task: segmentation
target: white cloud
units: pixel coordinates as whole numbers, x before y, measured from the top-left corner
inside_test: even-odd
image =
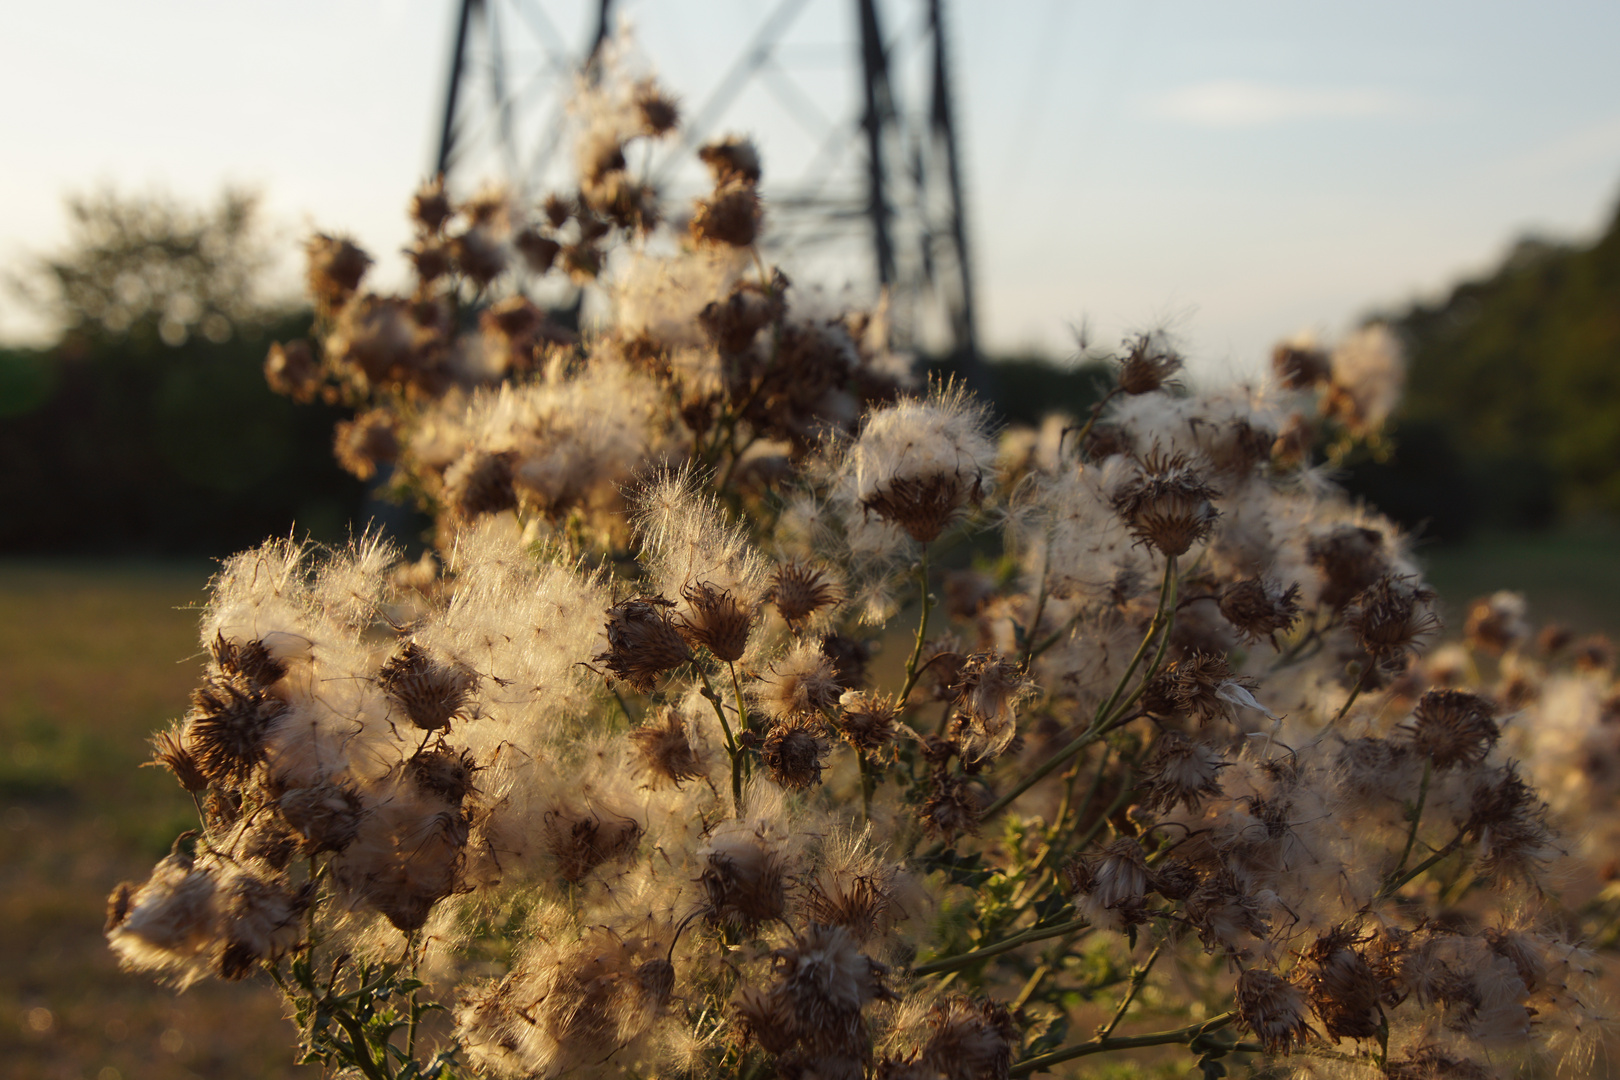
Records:
[[[1153,115],[1199,126],[1219,128],[1257,127],[1305,119],[1351,118],[1387,115],[1405,110],[1408,103],[1397,94],[1370,88],[1317,88],[1268,84],[1238,80],[1213,80],[1172,90],[1151,101]]]

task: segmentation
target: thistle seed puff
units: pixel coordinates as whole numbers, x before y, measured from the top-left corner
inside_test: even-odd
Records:
[[[762,169],[758,153],[751,140],[735,136],[729,136],[723,139],[710,142],[698,150],[698,157],[710,170],[717,187],[733,182],[757,185],[762,175]]]
[[[372,263],[370,256],[348,239],[317,233],[306,244],[307,268],[307,285],[317,301],[331,309],[338,307],[353,294]]]
[[[351,420],[339,421],[334,427],[334,455],[339,465],[358,479],[368,480],[377,474],[380,466],[392,464],[399,457],[400,445],[395,426],[397,421],[391,411],[378,407],[359,414]]]
[[[545,816],[545,834],[548,847],[562,879],[576,885],[601,864],[622,859],[634,851],[644,831],[640,823],[633,818],[614,815],[604,817],[597,812],[558,808]]]
[[[984,407],[958,387],[935,385],[922,400],[907,399],[871,413],[844,462],[846,490],[866,511],[897,525],[918,543],[927,543],[935,539],[971,505],[980,504],[996,468],[996,446],[989,436],[989,419]]]
[[[1020,1045],[1020,1029],[1006,1007],[986,997],[971,998],[960,994],[954,994],[932,1006],[926,1020],[930,1035],[918,1054],[918,1063],[932,1070],[945,1080],[1008,1080],[1014,1051]]]
[[[1211,502],[1219,495],[1182,454],[1162,455],[1156,451],[1148,455],[1138,472],[1119,486],[1113,496],[1113,507],[1141,545],[1154,547],[1166,556],[1179,556],[1209,536],[1220,513]]]
[[[687,780],[705,777],[706,769],[689,741],[684,721],[674,709],[661,707],[655,720],[629,732],[628,737],[635,747],[642,764],[653,778],[654,786],[670,783],[678,787]]]
[[[356,789],[347,783],[325,783],[318,786],[288,790],[279,797],[277,804],[283,818],[304,840],[305,852],[312,855],[330,851],[341,852],[351,844],[358,834],[364,811],[364,801]]]
[[[1527,605],[1522,594],[1503,591],[1477,599],[1470,605],[1463,637],[1470,647],[1494,656],[1500,656],[1530,638],[1532,630],[1527,620]]]
[[[1438,631],[1440,623],[1432,608],[1436,593],[1407,576],[1385,574],[1353,599],[1345,608],[1345,622],[1363,649],[1382,667],[1394,668],[1411,652],[1415,650],[1421,638]]]
[[[1219,771],[1225,764],[1220,755],[1180,733],[1172,730],[1161,735],[1142,775],[1143,805],[1157,811],[1172,811],[1178,804],[1195,813],[1200,810],[1205,796],[1218,796],[1223,791],[1219,782]]]
[[[450,201],[444,190],[443,176],[436,176],[424,183],[413,196],[408,210],[412,221],[430,233],[437,232],[453,212]]]
[[[1240,1022],[1252,1032],[1270,1054],[1288,1054],[1304,1042],[1311,1032],[1305,1018],[1306,997],[1299,988],[1271,972],[1256,968],[1242,971],[1237,981],[1236,994]]]
[[[609,608],[606,629],[609,649],[593,657],[594,662],[605,664],[611,673],[642,693],[651,692],[660,676],[691,659],[691,652],[686,642],[670,620],[666,610],[675,605],[661,596],[632,598]]]
[[[1276,647],[1276,633],[1288,631],[1298,619],[1300,587],[1295,583],[1284,590],[1259,578],[1253,578],[1227,585],[1219,595],[1218,605],[1222,615],[1250,643],[1266,638]]]
[[[785,868],[777,853],[764,839],[737,823],[729,823],[712,837],[708,846],[699,854],[703,867],[699,880],[706,900],[705,912],[710,922],[728,924],[749,933],[763,923],[782,918],[787,902]]]
[[[1412,723],[1404,728],[1414,751],[1429,758],[1437,771],[1445,771],[1457,765],[1475,766],[1483,762],[1498,740],[1500,732],[1494,720],[1496,706],[1487,699],[1459,689],[1430,690],[1421,697],[1414,711]]]
[[[1368,940],[1342,925],[1319,937],[1304,953],[1306,987],[1311,1007],[1321,1021],[1326,1034],[1336,1042],[1343,1038],[1368,1039],[1377,1035],[1384,1016],[1379,1007],[1381,992],[1379,980],[1367,962],[1354,948]]]
[[[457,808],[475,791],[474,778],[480,768],[472,751],[467,749],[456,750],[448,746],[441,745],[420,750],[405,763],[405,775],[416,789]]]
[[[267,384],[273,392],[287,396],[300,403],[308,403],[314,400],[323,379],[320,364],[315,358],[308,342],[301,338],[285,343],[273,343],[264,362],[264,372]]]
[[[444,474],[444,499],[457,518],[467,523],[485,515],[500,513],[513,509],[518,503],[513,481],[513,463],[516,455],[509,451],[493,453],[475,451],[466,454]]]
[[[415,727],[425,731],[440,731],[448,728],[452,720],[464,714],[479,681],[476,672],[461,662],[435,659],[413,641],[409,641],[384,663],[377,676],[378,685],[391,702],[403,712]]]
[[[965,658],[949,694],[958,713],[950,731],[960,744],[964,760],[992,758],[1001,754],[1016,736],[1017,709],[1036,691],[1033,682],[1026,676],[1018,662],[996,653],[974,653]]]
[[[753,185],[738,181],[719,186],[709,198],[696,200],[690,228],[693,239],[702,244],[735,248],[751,247],[758,235],[762,214],[760,199]]]

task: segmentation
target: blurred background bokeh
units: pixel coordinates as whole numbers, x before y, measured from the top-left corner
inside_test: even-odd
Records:
[[[569,167],[563,102],[604,28],[632,27],[636,49],[682,99],[695,139],[725,131],[750,132],[762,146],[776,257],[836,301],[868,301],[886,284],[919,363],[968,378],[1012,424],[1087,408],[1099,391],[1098,355],[1129,332],[1168,327],[1200,382],[1265,378],[1272,344],[1304,333],[1327,342],[1372,319],[1391,324],[1409,355],[1408,390],[1385,440],[1336,462],[1335,476],[1410,530],[1451,613],[1496,588],[1527,593],[1533,615],[1583,633],[1620,631],[1620,66],[1612,62],[1620,9],[1603,3],[1316,5],[954,0],[619,0],[380,0],[219,5],[174,2],[41,4],[8,12],[0,81],[9,102],[0,188],[0,897],[0,1052],[10,1076],[112,1079],[294,1075],[276,1003],[251,987],[213,987],[178,996],[117,972],[100,936],[102,896],[160,856],[192,810],[168,778],[138,769],[150,731],[182,711],[199,664],[194,619],[213,560],[275,534],[335,541],[375,520],[412,543],[420,524],[332,463],[333,410],[272,395],[260,370],[269,343],[301,335],[312,319],[297,282],[301,237],[317,228],[351,235],[378,258],[381,285],[403,276],[407,194],[442,164],[463,193],[492,178],[537,195]],[[675,203],[691,181],[672,151],[664,180]]]

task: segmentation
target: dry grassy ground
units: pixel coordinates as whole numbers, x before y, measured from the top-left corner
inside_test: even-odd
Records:
[[[0,562],[0,1060],[8,1077],[60,1080],[286,1077],[315,1074],[290,1065],[291,1033],[268,986],[204,984],[178,996],[145,978],[120,974],[102,939],[103,899],[116,881],[142,877],[195,817],[190,801],[165,773],[135,767],[148,756],[147,735],[183,710],[199,669],[195,613],[209,569],[206,565],[159,566]],[[1620,633],[1620,548],[1610,536],[1568,536],[1495,541],[1427,556],[1455,624],[1472,596],[1496,587],[1528,591],[1534,619],[1559,618],[1580,632]]]
[[[200,601],[208,566],[152,567],[0,563],[0,1060],[7,1077],[100,1080],[201,1077],[264,1078],[315,1074],[290,1065],[289,1032],[275,994],[258,985],[202,985],[180,995],[118,969],[101,936],[105,896],[118,880],[143,877],[180,831],[196,822],[191,802],[168,775],[135,766],[148,756],[146,738],[153,729],[182,711],[198,671],[195,612],[184,609]]]

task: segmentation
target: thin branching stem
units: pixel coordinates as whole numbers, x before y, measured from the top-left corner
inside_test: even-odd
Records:
[[[1140,991],[1151,969],[1161,953],[1163,946],[1162,942],[1155,946],[1143,964],[1133,970],[1127,992],[1109,1020],[1097,1033],[1098,1038],[1107,1039],[1121,1022]]]
[[[1045,926],[1038,926],[992,944],[973,949],[968,952],[935,960],[912,969],[913,976],[918,977],[952,972],[1017,948],[1029,943],[1059,936],[1088,927],[1089,923],[1082,918]]]
[[[926,631],[931,608],[931,596],[929,588],[929,573],[928,544],[923,544],[918,573],[920,600],[920,614],[914,646],[905,668],[906,678],[897,700],[903,708],[920,675],[919,665],[926,638]]]
[[[1083,1056],[1115,1050],[1192,1042],[1200,1036],[1227,1026],[1236,1019],[1236,1013],[1227,1011],[1201,1023],[1165,1031],[1133,1036],[1114,1036],[1092,1039],[1080,1044],[1024,1060],[1014,1065],[1009,1073],[1010,1077],[1024,1077],[1048,1069],[1054,1065]]]
[[[1142,681],[1142,686],[1121,706],[1128,709],[1141,696],[1163,658],[1170,634],[1176,585],[1176,558],[1168,557],[1157,611],[1129,666],[1110,696],[1099,708],[1094,723],[1056,754],[1021,780],[1005,794],[993,802],[981,815],[981,821],[993,818],[1030,788],[1105,735],[1115,705],[1162,628],[1163,638],[1152,667]]]

